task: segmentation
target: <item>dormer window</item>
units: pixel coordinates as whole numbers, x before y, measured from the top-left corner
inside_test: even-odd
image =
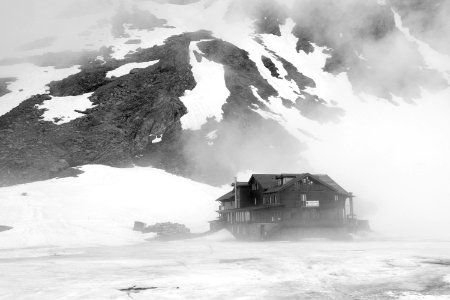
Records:
[[[284,181],[282,183],[283,185],[287,183],[293,179],[292,177],[285,177],[281,180]]]
[[[282,175],[278,177],[277,178],[277,185],[280,186],[281,186],[289,182],[295,178],[293,177],[291,177]]]

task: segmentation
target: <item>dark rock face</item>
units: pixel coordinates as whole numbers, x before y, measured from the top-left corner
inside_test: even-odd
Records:
[[[272,61],[271,59],[265,56],[261,56],[263,57],[261,58],[264,65],[271,73],[272,76],[278,78],[280,78],[280,73],[279,75],[278,70],[276,66]]]
[[[297,45],[296,43],[296,48],[297,52],[303,51],[307,54],[314,52],[314,48],[310,41],[314,41],[315,39],[314,38],[313,31],[310,30],[307,25],[301,25],[303,26],[296,25],[294,28],[292,33],[298,38]]]
[[[240,169],[256,169],[265,171],[260,168],[282,168],[287,169],[292,168],[292,161],[297,161],[300,153],[304,146],[275,121],[265,119],[255,110],[266,108],[266,104],[253,95],[252,86],[261,98],[267,99],[271,96],[278,96],[277,91],[263,78],[254,62],[249,59],[248,53],[227,42],[220,40],[198,42],[198,47],[202,53],[203,59],[211,60],[224,66],[225,74],[225,84],[230,93],[226,103],[222,106],[223,118],[221,122],[211,119],[197,131],[182,131],[184,155],[189,177],[213,184],[222,184]],[[209,144],[204,137],[213,131],[217,132],[217,137]],[[280,163],[279,154],[284,153],[284,160]]]
[[[93,66],[84,68],[81,72],[70,76],[60,81],[56,81],[52,82],[48,85],[50,90],[51,95],[60,97],[65,96],[74,96],[95,91],[98,88],[112,81],[111,79],[106,78],[106,73],[109,71],[114,69],[113,64],[109,64],[106,66]]]
[[[345,112],[342,108],[336,107],[331,107],[323,100],[313,95],[307,93],[303,93],[304,99],[299,98],[294,105],[301,113],[305,117],[320,123],[327,123],[331,122],[338,123],[343,116],[344,118]]]
[[[335,74],[347,72],[349,79],[357,93],[365,93],[390,100],[393,94],[410,101],[421,96],[420,87],[430,90],[438,90],[444,88],[448,85],[439,73],[428,69],[414,43],[409,42],[396,27],[393,14],[389,5],[381,6],[375,2],[349,0],[346,5],[328,0],[307,0],[298,3],[296,10],[297,14],[294,18],[296,25],[292,33],[299,38],[297,49],[308,53],[313,50],[312,43],[322,47],[327,47],[330,55],[324,68],[325,71]],[[408,7],[412,1],[393,0],[397,3],[403,3],[408,2]],[[387,66],[396,65],[395,71]],[[408,83],[404,82],[407,77]],[[352,20],[348,22],[342,20]]]
[[[284,78],[288,80],[292,80],[296,83],[300,90],[303,90],[308,87],[315,88],[316,84],[313,79],[310,78],[299,72],[295,66],[291,63],[283,58],[275,54],[274,54],[277,58],[282,63],[284,68],[288,74],[288,75]]]
[[[86,66],[80,73],[51,84],[51,94],[60,96],[75,95],[94,92],[90,100],[97,106],[86,111],[84,117],[59,125],[41,120],[43,111],[34,107],[52,98],[48,95],[37,95],[23,102],[8,113],[0,117],[0,186],[45,179],[54,177],[73,167],[90,163],[97,163],[118,166],[129,166],[145,152],[156,152],[153,160],[171,160],[174,168],[180,161],[172,161],[178,156],[170,154],[176,149],[178,135],[181,130],[179,118],[186,113],[186,109],[179,99],[186,90],[194,88],[195,84],[189,61],[189,42],[211,37],[208,32],[201,32],[171,37],[164,46],[150,48],[133,54],[123,61],[112,61],[111,64]],[[160,60],[158,64],[142,69],[138,69],[130,74],[111,80],[104,80],[105,71],[131,61]],[[164,140],[154,147],[151,136],[156,136],[164,134]],[[164,157],[158,157],[158,153],[165,153]],[[171,169],[168,163],[167,169]]]
[[[13,227],[8,226],[0,225],[0,232],[2,232],[7,231],[12,229]]]
[[[11,83],[17,80],[16,78],[12,77],[8,77],[6,78],[0,78],[0,97],[5,95],[11,92],[7,87],[9,83]]]
[[[0,117],[0,186],[77,174],[75,167],[86,164],[102,164],[120,167],[135,165],[162,168],[170,172],[214,184],[221,184],[237,171],[237,166],[250,169],[260,166],[260,160],[267,160],[266,168],[273,167],[269,161],[278,162],[279,153],[284,153],[287,166],[278,166],[288,170],[292,160],[297,160],[303,146],[280,125],[275,121],[265,119],[256,111],[266,109],[265,100],[272,96],[278,96],[277,92],[262,76],[247,52],[227,42],[213,38],[207,31],[194,32],[170,37],[164,45],[140,50],[121,60],[107,59],[106,63],[92,60],[83,65],[79,73],[49,84],[51,95],[37,95],[25,101],[5,115]],[[197,42],[200,52],[195,53],[196,60],[200,62],[204,59],[223,65],[225,73],[225,85],[231,94],[222,108],[224,117],[221,122],[211,119],[198,131],[182,130],[180,119],[187,111],[180,98],[188,90],[192,90],[196,84],[191,69],[189,49],[190,42]],[[42,120],[43,111],[35,107],[54,96],[73,96],[92,92],[90,99],[96,106],[83,112],[85,116],[60,125]],[[160,62],[147,68],[132,70],[129,74],[116,78],[104,78],[107,72],[127,63],[152,61]],[[280,57],[274,56],[282,63],[288,74],[287,78],[295,81],[301,90],[315,85],[314,81],[298,72],[294,66]],[[207,143],[205,136],[212,131],[216,131],[218,136],[213,143]],[[162,142],[151,143],[156,137],[163,135]]]
[[[251,88],[253,86],[258,89],[258,93],[262,98],[266,98],[277,95],[276,91],[260,74],[255,63],[250,59],[248,53],[232,44],[221,40],[215,40],[211,41],[203,41],[198,44],[199,49],[203,52],[206,58],[225,66],[225,82],[227,87],[231,94],[224,108],[225,115],[234,111],[242,112],[243,107],[240,109],[227,109],[227,106],[233,104],[244,104],[248,108],[253,103],[261,105],[253,94]]]

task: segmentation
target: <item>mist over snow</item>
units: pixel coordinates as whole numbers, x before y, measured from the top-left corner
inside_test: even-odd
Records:
[[[1,0],[0,5],[0,31],[3,39],[0,54],[0,78],[14,77],[6,86],[10,92],[0,97],[0,117],[33,95],[49,93],[48,84],[79,72],[88,51],[99,66],[109,59],[117,64],[116,68],[103,70],[108,80],[152,67],[161,72],[172,66],[156,57],[145,61],[126,63],[122,61],[144,49],[160,46],[171,36],[204,30],[212,37],[189,41],[189,61],[195,85],[178,98],[188,111],[180,119],[166,127],[145,124],[162,132],[150,135],[151,146],[134,145],[129,147],[148,149],[173,142],[173,146],[155,149],[155,158],[174,151],[173,161],[181,155],[191,172],[179,173],[210,184],[202,184],[149,167],[124,169],[96,166],[84,166],[85,173],[76,178],[55,179],[0,189],[0,224],[14,226],[13,230],[1,234],[2,247],[30,246],[57,243],[65,231],[62,244],[73,245],[81,241],[107,243],[100,237],[114,229],[119,233],[110,240],[115,244],[138,240],[135,236],[123,237],[134,220],[154,222],[165,221],[173,214],[173,219],[204,231],[206,221],[215,218],[215,199],[224,189],[214,187],[230,183],[236,173],[245,181],[250,173],[326,173],[355,195],[357,217],[369,219],[374,230],[394,237],[435,238],[450,239],[450,188],[448,184],[450,177],[450,54],[447,42],[450,30],[448,1],[437,11],[418,3],[411,8],[402,1],[317,0],[283,1],[203,0],[199,1],[31,0]],[[101,106],[88,99],[91,92],[54,98],[36,107],[47,109],[42,122],[64,117],[58,124],[79,120],[84,114],[75,112]],[[57,60],[60,66],[52,66],[42,55],[68,52]],[[300,74],[315,82],[298,85]],[[178,126],[184,130],[181,138],[171,131]],[[273,64],[271,71],[261,58],[268,58]],[[80,229],[74,236],[66,235],[73,227]],[[161,189],[169,190],[169,195],[158,194]],[[185,199],[196,200],[194,208]],[[174,182],[180,186],[174,189],[169,185]]]

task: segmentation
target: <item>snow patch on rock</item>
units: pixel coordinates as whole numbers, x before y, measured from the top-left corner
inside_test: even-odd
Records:
[[[111,71],[107,72],[106,77],[110,78],[114,76],[117,77],[123,76],[129,74],[131,70],[139,68],[140,69],[146,68],[155,64],[159,62],[159,59],[155,61],[144,62],[138,63],[129,63],[121,66]]]
[[[35,106],[39,109],[44,109],[43,120],[52,122],[59,125],[64,124],[83,116],[85,115],[76,111],[84,111],[91,108],[95,107],[89,99],[89,97],[94,93],[87,93],[80,95],[76,96],[56,97],[52,97],[52,99],[44,101],[41,105]]]
[[[153,135],[152,133],[151,137],[153,137],[152,144],[159,143],[162,141],[163,135],[164,134],[158,135]]]
[[[222,108],[231,92],[227,89],[225,82],[225,76],[224,67],[203,57],[199,63],[194,52],[202,53],[197,45],[198,41],[190,44],[190,62],[192,66],[192,71],[197,84],[193,90],[187,90],[184,96],[179,98],[187,108],[188,113],[181,118],[182,129],[196,130],[200,129],[202,125],[206,123],[208,118],[215,118],[216,121],[221,122],[223,113]]]
[[[22,64],[18,64],[5,66],[0,66],[0,78],[7,77],[16,77],[17,80],[8,84],[8,88],[11,92],[1,97],[0,98],[0,116],[5,114],[25,100],[36,94],[44,94],[48,92],[47,84],[53,81],[61,80],[80,71],[80,66],[73,66],[69,68],[57,69],[53,67],[39,67],[30,63],[26,63]]]

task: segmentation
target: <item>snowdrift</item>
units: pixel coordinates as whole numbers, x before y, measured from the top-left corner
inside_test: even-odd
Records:
[[[139,220],[150,224],[170,221],[184,224],[194,232],[201,232],[209,229],[208,222],[216,217],[217,204],[214,200],[222,194],[223,190],[170,174],[158,169],[148,168],[138,168],[120,169],[95,165],[81,167],[84,173],[75,178],[56,179],[9,187],[0,189],[0,224],[13,227],[13,229],[0,233],[0,248],[36,247],[43,246],[61,246],[70,247],[130,244],[143,241],[148,237],[140,233],[132,231],[134,221]]]

